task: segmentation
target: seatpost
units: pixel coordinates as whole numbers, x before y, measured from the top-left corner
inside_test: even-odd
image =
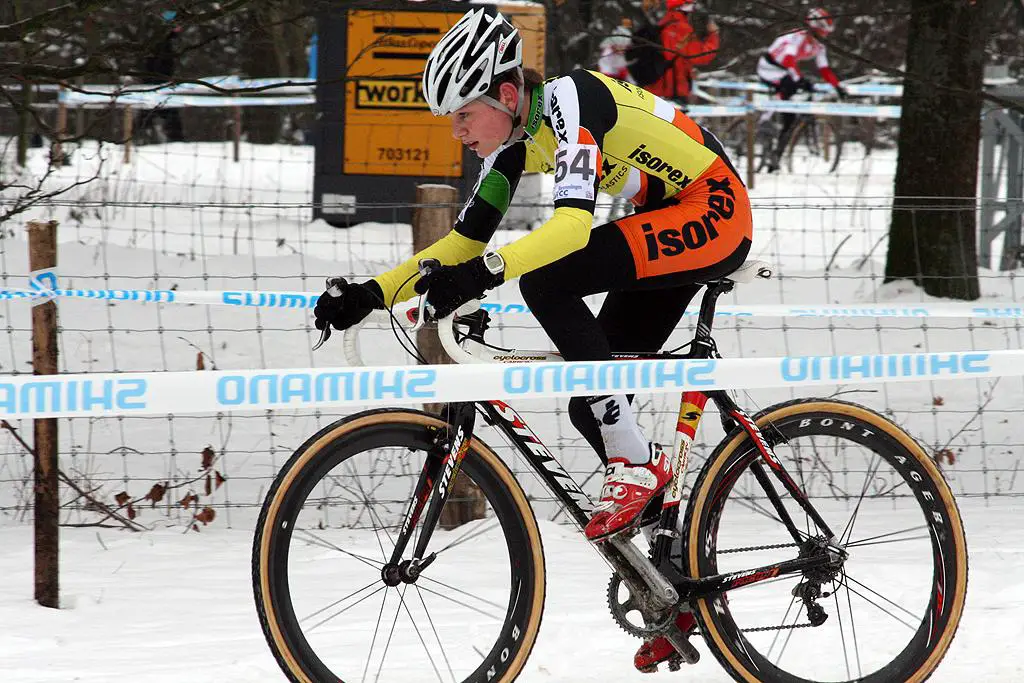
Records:
[[[692,358],[710,358],[714,349],[714,343],[711,335],[718,296],[732,291],[733,285],[732,281],[723,280],[708,283],[702,299],[697,325],[697,329],[693,342]]]

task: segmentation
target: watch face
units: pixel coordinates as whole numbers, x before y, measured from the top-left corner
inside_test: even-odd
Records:
[[[493,274],[501,273],[504,269],[504,260],[498,253],[489,253],[484,256],[484,261],[486,268]]]

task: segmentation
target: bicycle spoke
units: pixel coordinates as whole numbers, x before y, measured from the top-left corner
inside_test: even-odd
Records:
[[[387,586],[382,585],[375,590],[347,607],[346,607],[318,622],[307,628],[310,633],[311,632],[340,615],[373,596],[382,591],[386,591]]]
[[[374,581],[327,605],[299,619],[300,624],[314,617],[356,595],[374,586],[378,586],[376,590],[365,596],[348,607],[341,610],[327,619],[321,621],[310,627],[311,631],[342,613],[362,602],[386,587],[378,585],[379,581]]]
[[[853,611],[852,604],[849,591],[847,591],[847,601],[850,618],[851,630],[854,646],[854,650],[857,664],[857,668],[859,677],[863,678],[863,671],[861,661]],[[838,603],[837,605],[837,612],[838,610]]]
[[[839,627],[840,640],[842,647],[847,678],[851,676],[849,658],[847,650],[846,640],[841,613],[839,606],[838,596],[833,591],[833,596],[836,606],[836,617]],[[852,611],[851,613],[851,620],[852,618]]]
[[[381,604],[369,650],[361,681],[365,682],[366,678],[372,658],[373,652],[379,632],[381,621],[383,617],[384,608],[386,603],[388,593],[386,590],[381,603]]]
[[[423,647],[429,661],[439,681],[443,681],[441,674],[436,665],[425,640],[422,635],[413,617],[409,608],[404,599],[404,593],[400,598],[400,605],[405,611],[409,618],[413,628],[417,635]],[[397,614],[396,619],[397,622]]]
[[[771,657],[771,653],[775,646],[778,639],[782,632],[781,630],[776,630],[766,654],[767,659]],[[787,608],[780,625],[784,626],[793,607],[796,603],[797,598],[793,596]]]
[[[778,657],[775,662],[777,666],[781,660],[784,652],[790,641],[795,629],[788,629],[785,640],[780,649]],[[802,602],[801,602],[793,621],[793,625],[796,625],[799,621],[800,617],[803,612],[804,606]]]
[[[453,681],[455,681],[455,675],[450,661],[445,650],[439,634],[433,620],[430,616],[429,610],[423,597],[423,590],[417,585],[415,585],[416,591],[422,605],[429,624],[440,649],[443,658]]]
[[[854,525],[864,499],[866,493],[875,474],[883,461],[881,457],[875,454],[872,463],[876,463],[873,468],[869,466],[861,492],[857,503],[840,537],[840,543],[846,538],[852,535]]]
[[[379,569],[384,566],[384,562],[354,553],[318,537],[307,529],[298,529],[313,541],[316,541],[310,544],[327,549],[338,551],[362,562],[375,569]]]
[[[419,586],[419,588],[440,597],[489,617],[500,620],[502,617],[493,615],[473,606],[457,600],[438,591],[430,589],[425,586]],[[461,594],[473,598],[482,603],[493,606],[499,609],[504,609],[504,606],[474,595],[466,591],[453,588],[441,582],[435,580],[431,580],[432,582],[451,589]],[[424,576],[424,579],[429,578]]]
[[[918,627],[907,622],[875,602],[871,600],[866,596],[853,588],[847,582],[846,587],[847,590],[891,617],[898,622],[906,626],[914,632]],[[844,575],[847,581],[852,581],[866,590],[892,605],[915,619],[920,623],[921,619],[901,606],[854,579],[844,572]]]
[[[494,520],[483,528],[477,528],[471,532],[467,531],[463,536],[453,541],[435,552],[438,555],[467,541],[480,536],[499,526],[498,520]]]
[[[377,671],[376,678],[379,680],[386,658],[388,650],[394,634],[401,606],[404,602],[404,594],[407,588],[407,584],[398,592],[399,602],[399,607],[396,609],[395,614],[387,640],[384,647],[384,653]]]
[[[909,533],[928,529],[927,525],[921,525],[905,529],[869,537],[855,541],[848,542],[844,547],[846,548],[870,545],[875,545],[879,543],[901,542],[913,540],[926,539],[930,538],[928,534],[902,539],[894,539],[887,541],[879,541],[879,539],[887,538],[901,534]]]

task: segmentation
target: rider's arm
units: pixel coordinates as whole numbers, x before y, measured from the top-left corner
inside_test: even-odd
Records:
[[[382,290],[385,302],[389,307],[393,301],[400,302],[413,297],[419,260],[427,258],[436,258],[444,265],[452,265],[467,261],[482,254],[507,209],[516,189],[525,164],[525,148],[523,144],[515,144],[498,150],[485,159],[474,191],[460,213],[452,231],[432,245],[396,267],[374,278]]]
[[[834,71],[830,68],[825,47],[822,45],[816,56],[816,65],[823,79],[834,87],[838,87],[840,82]]]
[[[505,281],[546,265],[584,247],[589,241],[598,184],[602,171],[602,146],[605,134],[615,123],[617,116],[615,101],[605,85],[589,72],[578,70],[553,82],[548,88],[551,125],[558,140],[555,156],[554,215],[537,230],[498,250],[505,260]]]

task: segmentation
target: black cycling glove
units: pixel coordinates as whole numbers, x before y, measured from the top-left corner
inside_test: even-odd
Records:
[[[315,327],[323,331],[328,324],[340,331],[348,328],[362,321],[372,310],[384,308],[382,288],[375,281],[371,280],[364,283],[348,283],[336,284],[333,289],[340,290],[340,294],[335,295],[329,290],[320,295],[314,308]]]
[[[432,308],[435,319],[443,318],[452,313],[464,304],[483,295],[486,290],[496,287],[504,281],[503,274],[492,274],[486,267],[482,257],[478,257],[453,266],[439,266],[418,280],[415,286],[415,292],[422,294],[427,291],[427,304]]]

